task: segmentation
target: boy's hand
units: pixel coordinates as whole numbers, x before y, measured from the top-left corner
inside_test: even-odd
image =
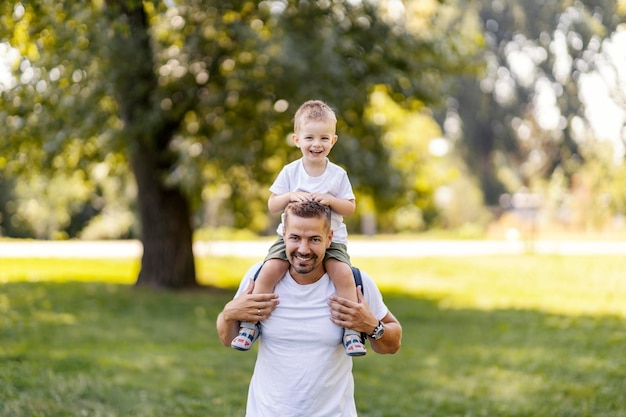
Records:
[[[291,192],[290,195],[290,201],[293,202],[300,202],[313,201],[314,199],[313,194],[312,194],[308,192]]]
[[[329,193],[312,193],[311,195],[313,200],[319,203],[330,207],[333,212],[342,216],[349,216],[354,214],[356,206],[354,200],[347,200],[339,198]]]
[[[327,193],[323,194],[319,193],[312,193],[311,196],[311,200],[327,206],[331,206],[332,202],[332,201],[336,199],[332,194]]]

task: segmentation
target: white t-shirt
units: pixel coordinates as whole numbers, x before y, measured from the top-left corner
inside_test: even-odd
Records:
[[[305,169],[301,158],[285,165],[269,189],[274,194],[280,195],[289,192],[300,191],[314,193],[329,193],[338,198],[348,200],[355,199],[353,191],[346,171],[339,166],[331,162],[327,158],[327,167],[323,174],[317,177],[313,177],[308,174]],[[347,244],[347,229],[344,223],[342,216],[332,211],[331,222],[331,228],[333,231],[333,241],[339,243]],[[281,222],[277,229],[278,235],[282,237],[283,223]]]
[[[343,329],[330,321],[330,308],[327,303],[330,296],[337,292],[327,273],[314,284],[300,285],[288,273],[277,284],[274,291],[279,295],[279,304],[270,317],[261,323],[261,334],[258,340],[258,354],[248,393],[246,417],[353,417],[357,415],[354,399],[354,382],[352,372],[352,358],[346,355],[342,342]],[[377,287],[369,275],[362,271],[363,290],[366,300],[375,316],[380,320],[387,314],[388,310]],[[244,292],[261,262],[249,269],[241,283],[237,295]]]

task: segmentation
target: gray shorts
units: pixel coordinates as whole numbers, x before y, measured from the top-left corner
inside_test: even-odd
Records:
[[[347,245],[339,243],[331,242],[330,247],[326,251],[324,260],[331,258],[336,259],[350,266],[351,266],[350,258],[347,251]],[[285,244],[283,238],[279,237],[270,247],[268,251],[268,255],[266,256],[265,261],[272,259],[279,259],[288,261],[286,253]]]

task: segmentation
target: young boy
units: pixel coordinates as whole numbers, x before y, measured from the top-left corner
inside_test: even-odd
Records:
[[[355,197],[346,171],[328,160],[327,156],[337,140],[336,129],[337,119],[332,109],[322,101],[312,100],[304,103],[295,114],[292,140],[302,153],[302,157],[284,167],[270,188],[271,194],[267,205],[271,213],[278,213],[283,211],[289,202],[313,200],[332,208],[331,228],[333,232],[332,242],[325,255],[324,266],[340,297],[357,302],[357,294],[349,256],[347,252],[347,230],[342,217],[352,215],[355,210]],[[285,274],[289,268],[282,233],[283,226],[282,221],[277,230],[280,237],[271,247],[255,283],[253,293],[271,293],[278,282]],[[259,334],[258,324],[242,321],[239,335],[232,340],[231,347],[240,350],[249,350]],[[367,353],[359,332],[345,328],[343,342],[347,354],[351,356],[361,356]]]

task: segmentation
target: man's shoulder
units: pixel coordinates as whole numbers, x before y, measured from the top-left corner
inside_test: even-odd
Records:
[[[246,272],[239,283],[239,287],[235,295],[236,296],[240,295],[248,286],[251,279],[254,280],[258,274],[258,272],[262,266],[264,262],[260,261],[251,266]]]
[[[361,269],[356,266],[352,267],[358,269],[360,277],[360,284],[356,282],[356,273],[355,276],[355,281],[356,285],[362,285],[364,295],[369,298],[373,293],[380,292],[378,286],[372,277],[365,271]]]
[[[367,282],[368,285],[376,285],[372,278],[366,271],[362,269],[357,266],[353,266],[353,272],[356,278],[357,274],[357,270],[360,281],[364,283]]]
[[[263,265],[263,261],[259,261],[251,266],[248,270],[245,275],[246,278],[253,278],[255,281]]]

